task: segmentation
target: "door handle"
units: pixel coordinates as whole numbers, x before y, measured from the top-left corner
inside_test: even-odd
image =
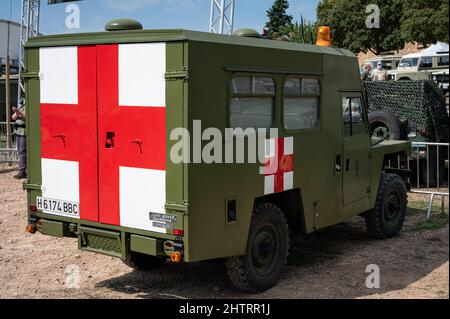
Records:
[[[336,154],[335,161],[335,169],[336,173],[341,173],[342,171],[342,157],[339,153],[337,156]]]
[[[66,135],[62,133],[60,134],[58,134],[53,137],[56,138],[61,138],[63,143],[64,147],[66,147]]]
[[[143,152],[142,148],[143,140],[139,139],[134,139],[136,140],[133,140],[129,143],[135,144],[139,146],[140,153],[142,154]]]

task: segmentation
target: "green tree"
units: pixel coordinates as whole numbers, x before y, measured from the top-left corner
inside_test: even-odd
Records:
[[[425,46],[432,44],[438,41],[447,42],[449,41],[449,35],[448,31],[449,27],[449,0],[404,0],[404,6],[401,29],[404,39],[409,42],[417,42]]]
[[[288,0],[276,0],[270,10],[267,11],[267,15],[270,20],[266,23],[266,27],[269,35],[273,35],[275,33],[280,33],[281,28],[289,26],[292,22],[293,17],[287,14],[287,10],[289,6]]]
[[[403,14],[403,0],[321,0],[318,5],[317,12],[318,21],[319,25],[326,25],[331,27],[333,38],[333,45],[336,46],[346,48],[356,53],[370,51],[376,54],[388,51],[400,49],[404,47],[405,41],[401,29],[401,21]],[[369,13],[366,13],[366,7],[371,4],[376,4],[380,9],[380,28],[367,28],[366,23]]]
[[[302,24],[298,22],[293,23],[280,29],[280,33],[290,38],[292,41],[300,43],[306,43],[315,44],[317,37],[318,26],[316,22],[312,22],[308,21],[308,22]]]

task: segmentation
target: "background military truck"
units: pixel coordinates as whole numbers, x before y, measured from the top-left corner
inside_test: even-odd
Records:
[[[441,51],[433,52],[425,51],[417,53],[405,55],[400,62],[396,70],[389,71],[389,76],[391,80],[399,81],[420,80],[433,80],[441,87],[445,94],[448,94],[449,80],[449,58],[448,45],[447,47],[447,51]]]
[[[78,238],[79,249],[117,257],[136,268],[154,268],[169,260],[173,262],[196,262],[225,258],[231,283],[244,292],[258,292],[272,287],[280,276],[287,261],[290,231],[310,233],[360,214],[366,219],[369,232],[377,238],[387,238],[397,235],[402,227],[407,203],[408,175],[406,160],[411,148],[408,141],[386,141],[372,144],[358,70],[357,58],[350,52],[342,49],[236,36],[229,36],[182,30],[140,30],[139,24],[128,21],[126,27],[117,22],[112,32],[45,36],[31,39],[25,49],[26,58],[29,178],[27,184],[30,228],[49,236]],[[223,132],[227,128],[278,128],[279,138],[267,137],[266,159],[261,163],[209,164],[192,161],[177,163],[171,160],[170,151],[179,142],[170,138],[174,129],[185,128],[192,134],[195,120],[200,120],[203,128],[214,127]],[[403,165],[400,169],[386,169],[389,159],[402,155]],[[249,136],[238,133],[230,140],[221,140],[225,146]],[[274,161],[279,164],[274,171],[261,172],[261,168]]]
[[[373,70],[377,69],[377,65],[381,60],[383,68],[384,69],[388,71],[392,70],[396,70],[401,60],[401,56],[397,55],[396,55],[392,52],[388,52],[386,53],[380,54],[379,56],[369,59],[365,60],[360,68],[363,69],[364,65],[369,64],[371,65],[372,69]]]
[[[395,140],[409,140],[413,142],[449,143],[449,118],[445,99],[440,88],[432,81],[377,81],[375,82],[364,82],[363,86],[369,109],[369,119],[371,131],[374,137]],[[419,171],[420,181],[426,186],[428,178],[431,187],[437,186],[438,179],[437,160],[437,148],[431,148],[428,155],[426,144],[418,149],[416,147],[412,150],[420,157],[419,168],[416,160],[411,160],[410,165],[413,171],[413,176],[417,176],[417,168]],[[439,155],[440,159],[439,181],[441,186],[445,185],[448,180],[445,167],[448,163],[448,152],[442,148]],[[428,166],[425,158],[429,155]],[[419,183],[415,177],[415,184]]]

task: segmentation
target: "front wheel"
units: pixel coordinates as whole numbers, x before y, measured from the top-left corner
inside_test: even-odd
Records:
[[[286,218],[281,210],[275,205],[269,203],[259,204],[254,208],[247,244],[245,256],[232,257],[228,258],[226,263],[228,275],[233,285],[241,291],[249,293],[255,293],[264,291],[270,288],[276,283],[284,269],[287,259],[289,247],[288,235],[289,231]]]
[[[407,208],[407,188],[402,178],[395,174],[384,174],[380,183],[375,206],[373,210],[365,214],[366,225],[370,234],[375,237],[381,239],[391,238],[399,234],[404,222]]]

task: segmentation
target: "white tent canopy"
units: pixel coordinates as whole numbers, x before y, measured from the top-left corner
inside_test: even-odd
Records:
[[[432,54],[436,54],[440,52],[448,52],[449,50],[449,44],[441,42],[437,42],[437,43],[422,51],[419,53]]]

